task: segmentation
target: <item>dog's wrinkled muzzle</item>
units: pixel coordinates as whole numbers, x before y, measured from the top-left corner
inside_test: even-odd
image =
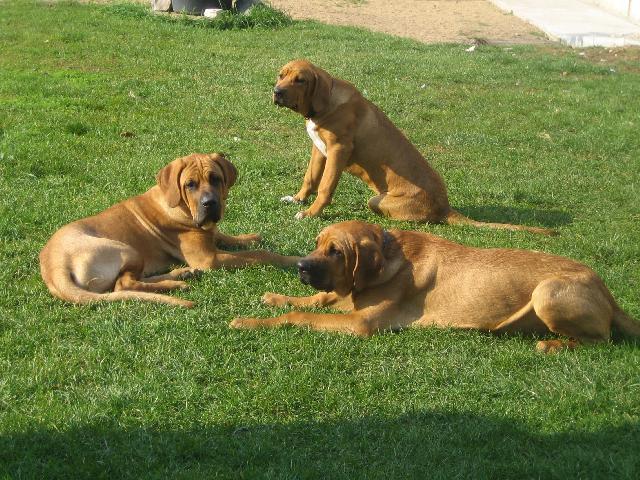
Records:
[[[216,196],[210,194],[208,195],[203,195],[198,206],[197,214],[194,220],[195,225],[199,228],[206,224],[215,223],[221,220],[222,216],[222,205]]]

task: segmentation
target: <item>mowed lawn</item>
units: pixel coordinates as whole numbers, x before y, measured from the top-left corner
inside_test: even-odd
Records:
[[[192,310],[132,302],[77,307],[50,297],[39,275],[38,252],[57,228],[152,187],[158,169],[174,158],[193,152],[226,151],[241,173],[220,229],[230,234],[260,232],[264,248],[288,254],[304,254],[313,248],[318,231],[334,222],[356,218],[395,228],[425,230],[468,245],[535,249],[576,258],[599,272],[625,311],[640,320],[640,51],[589,50],[586,55],[562,47],[483,46],[468,54],[464,45],[428,45],[360,30],[303,22],[277,28],[221,31],[182,21],[168,22],[145,14],[144,7],[7,1],[0,4],[0,466],[2,478],[494,478],[640,478],[640,345],[628,340],[546,356],[535,353],[533,337],[497,337],[473,331],[418,329],[364,339],[292,328],[238,332],[227,327],[235,316],[266,316],[285,311],[260,305],[265,291],[309,295],[293,271],[269,267],[207,272],[180,295],[198,303]],[[358,180],[345,175],[323,218],[295,221],[299,206],[280,204],[279,197],[297,192],[311,148],[301,116],[272,106],[270,94],[279,66],[301,56],[350,81],[386,112],[445,178],[453,206],[476,219],[554,227],[560,236],[550,238],[524,233],[396,222],[374,216],[365,205],[372,193]]]

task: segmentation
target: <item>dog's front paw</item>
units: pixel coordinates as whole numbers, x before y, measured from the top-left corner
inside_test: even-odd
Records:
[[[280,306],[288,305],[288,301],[286,296],[280,294],[268,292],[263,295],[261,299],[264,304],[277,307]]]
[[[254,318],[236,318],[230,322],[229,327],[236,329],[252,329],[257,328],[260,324],[259,320]]]
[[[299,211],[295,216],[294,218],[297,220],[300,220],[304,218],[309,216],[310,215],[306,212],[308,211]]]
[[[299,204],[303,203],[303,200],[299,199],[295,196],[293,196],[288,195],[280,198],[280,201],[286,203],[295,203]]]

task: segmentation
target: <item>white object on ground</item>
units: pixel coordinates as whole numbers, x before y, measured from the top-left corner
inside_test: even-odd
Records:
[[[157,11],[166,12],[170,10],[171,6],[171,0],[151,0],[152,9],[153,11]]]
[[[214,18],[222,11],[224,11],[222,9],[212,8],[208,9],[205,9],[203,13],[203,16],[209,18]]]

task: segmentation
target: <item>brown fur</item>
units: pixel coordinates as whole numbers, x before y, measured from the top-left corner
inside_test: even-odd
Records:
[[[305,202],[311,194],[317,193],[317,197],[309,208],[297,214],[297,218],[320,215],[325,207],[330,203],[341,174],[346,171],[362,179],[377,195],[368,201],[369,207],[378,214],[398,219],[434,223],[459,224],[514,230],[523,230],[548,235],[556,233],[550,229],[509,224],[489,223],[472,220],[450,207],[444,181],[413,145],[379,108],[363,97],[353,85],[330,75],[318,67],[304,60],[287,63],[281,70],[274,91],[274,102],[297,112],[316,125],[318,138],[325,145],[326,155],[314,143],[309,164],[301,189],[293,197],[283,197],[283,201]]]
[[[385,232],[380,227],[362,222],[350,221],[329,226],[319,235],[317,249],[299,262],[301,280],[324,292],[308,297],[292,297],[271,293],[264,294],[263,301],[269,305],[318,306],[332,306],[347,311],[343,314],[323,314],[295,311],[275,318],[261,319],[235,319],[230,326],[237,328],[271,327],[286,324],[304,325],[313,329],[345,332],[365,336],[381,331],[412,327],[432,326],[476,329],[499,333],[514,332],[547,334],[551,332],[569,337],[574,341],[556,340],[538,342],[538,350],[549,351],[572,347],[579,343],[603,342],[609,339],[611,325],[632,336],[640,336],[640,323],[634,321],[621,310],[598,275],[584,265],[569,259],[534,251],[510,249],[486,249],[467,247],[427,233],[396,230]]]
[[[188,287],[184,280],[200,270],[222,267],[232,268],[261,263],[269,263],[285,266],[294,265],[299,257],[287,257],[264,251],[247,251],[227,252],[219,249],[217,245],[246,246],[261,239],[257,234],[227,236],[218,231],[216,223],[222,218],[228,191],[236,180],[237,169],[221,154],[193,154],[186,157],[176,159],[158,172],[157,185],[141,195],[127,199],[94,216],[79,220],[63,227],[54,234],[40,253],[41,275],[51,293],[58,298],[74,303],[82,304],[98,301],[111,301],[133,299],[191,307],[193,302],[157,293]],[[154,273],[166,271],[174,263],[186,263],[189,267],[176,269],[160,276]]]

